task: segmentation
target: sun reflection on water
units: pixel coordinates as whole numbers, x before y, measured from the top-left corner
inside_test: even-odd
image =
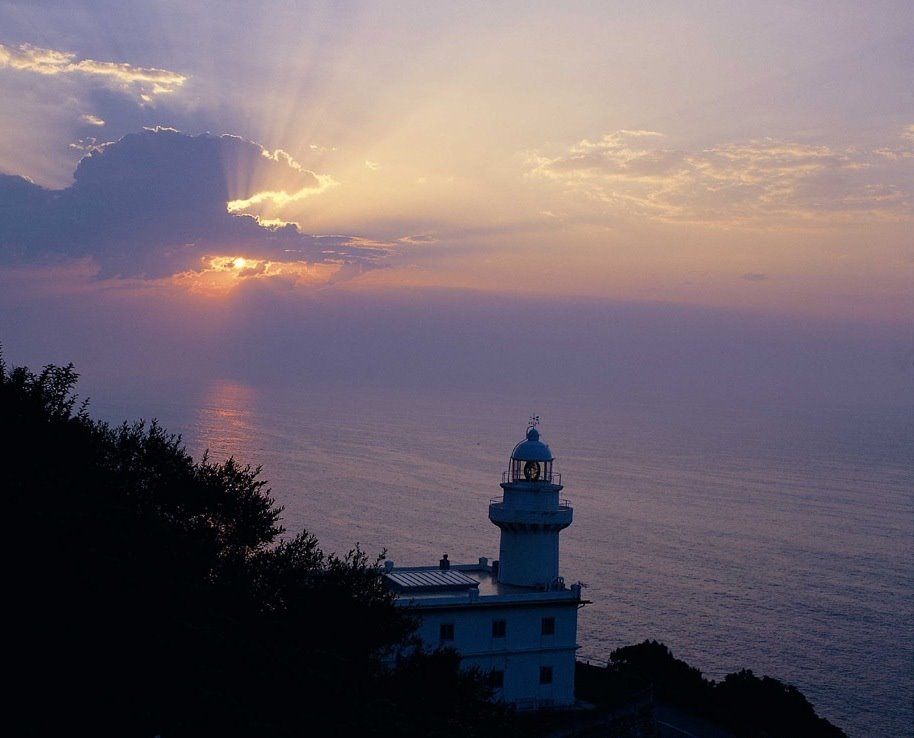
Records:
[[[258,420],[256,409],[260,392],[251,387],[233,380],[219,379],[209,384],[199,405],[195,411],[192,422],[194,443],[198,448],[194,449],[194,457],[208,450],[213,461],[221,461],[238,454],[239,450],[249,453],[260,445],[258,441],[264,435]],[[246,464],[246,459],[237,459]]]

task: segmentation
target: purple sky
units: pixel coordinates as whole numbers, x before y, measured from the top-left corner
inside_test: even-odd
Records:
[[[0,163],[0,341],[11,363],[76,362],[83,375],[405,386],[517,386],[626,391],[638,387],[707,395],[902,404],[911,398],[914,312],[914,7],[909,3],[562,3],[285,3],[282,8],[218,3],[129,2],[0,3],[0,96]]]

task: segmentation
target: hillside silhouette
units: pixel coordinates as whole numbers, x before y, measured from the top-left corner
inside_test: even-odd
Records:
[[[8,369],[0,359],[0,428],[3,439],[3,488],[12,504],[12,578],[9,668],[14,677],[9,728],[14,735],[173,736],[411,735],[470,736],[509,732],[507,709],[486,700],[491,694],[478,674],[461,671],[456,654],[415,652],[390,670],[384,660],[393,648],[411,643],[415,624],[383,585],[377,563],[357,548],[342,556],[323,553],[315,537],[305,533],[285,539],[278,508],[256,466],[191,459],[179,439],[153,421],[113,426],[92,419],[73,391],[78,377],[72,366]]]

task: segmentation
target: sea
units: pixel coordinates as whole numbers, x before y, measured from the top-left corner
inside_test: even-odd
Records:
[[[486,519],[489,500],[500,495],[501,475],[531,416],[538,416],[542,439],[551,446],[575,522],[561,534],[560,571],[567,583],[582,582],[588,603],[579,613],[579,658],[601,663],[620,647],[655,638],[711,680],[745,668],[796,686],[822,715],[854,738],[911,738],[914,733],[914,419],[910,403],[880,408],[673,401],[644,393],[514,396],[493,392],[258,387],[232,380],[216,380],[186,392],[135,390],[91,403],[92,416],[113,421],[154,419],[181,438],[194,459],[235,460],[262,468],[288,536],[307,530],[317,536],[324,550],[343,554],[354,547],[402,565],[433,565],[445,552],[454,563],[498,558],[498,529]]]

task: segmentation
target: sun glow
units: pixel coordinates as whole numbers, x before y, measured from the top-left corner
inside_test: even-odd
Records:
[[[314,286],[328,283],[343,268],[343,263],[311,263],[300,261],[281,261],[263,260],[234,256],[208,256],[201,259],[201,269],[182,272],[171,277],[172,283],[194,293],[212,296],[224,296],[243,284],[268,281],[286,286]]]
[[[278,208],[300,201],[308,197],[321,193],[339,183],[328,175],[314,175],[317,181],[317,186],[306,186],[290,193],[284,189],[274,190],[265,190],[256,192],[248,198],[231,200],[227,202],[226,207],[227,211],[232,214],[244,212],[253,206],[268,205]]]

